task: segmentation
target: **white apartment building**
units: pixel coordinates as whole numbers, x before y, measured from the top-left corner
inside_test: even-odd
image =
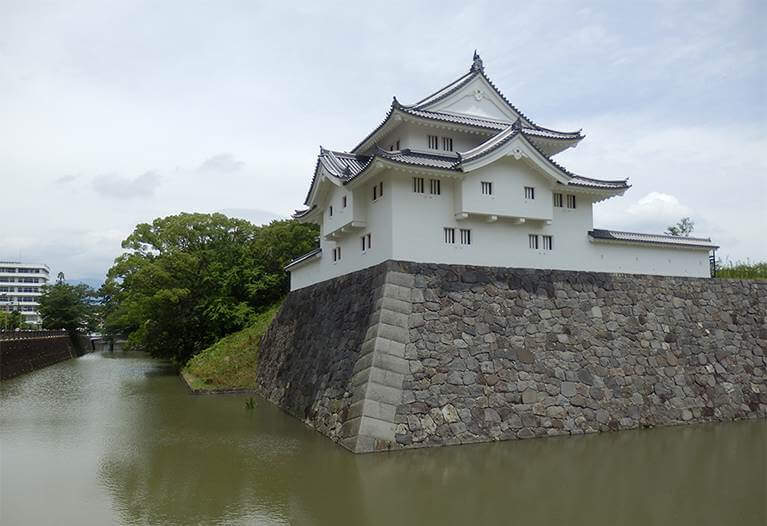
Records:
[[[50,281],[50,270],[47,265],[35,263],[23,263],[15,261],[0,261],[0,311],[17,311],[21,312],[24,322],[39,328],[41,321],[38,311],[39,304],[38,300],[41,294],[41,287]]]
[[[593,204],[625,193],[630,187],[626,178],[594,179],[573,173],[552,159],[557,154],[576,145],[585,137],[580,131],[560,131],[541,127],[520,111],[495,86],[485,72],[481,58],[475,53],[469,72],[413,105],[403,105],[395,98],[383,122],[348,153],[321,148],[305,204],[293,217],[320,225],[320,247],[288,264],[292,290],[393,259],[413,262],[709,277],[709,252],[717,247],[709,239],[624,232],[593,228]]]

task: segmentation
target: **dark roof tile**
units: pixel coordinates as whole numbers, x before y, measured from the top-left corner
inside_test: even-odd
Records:
[[[719,248],[712,244],[710,238],[700,238],[676,236],[617,231],[602,229],[593,229],[587,233],[592,238],[596,240],[607,241],[614,241],[634,243],[644,243],[679,246],[695,246],[703,248]]]

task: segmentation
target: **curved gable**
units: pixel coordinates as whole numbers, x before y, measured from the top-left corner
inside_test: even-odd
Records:
[[[507,104],[499,95],[496,90],[487,80],[484,75],[476,74],[467,82],[445,97],[418,106],[419,109],[498,120],[510,123],[515,121],[522,116]]]
[[[498,135],[474,149],[462,154],[460,166],[464,172],[470,172],[492,163],[503,157],[511,156],[518,160],[523,159],[527,161],[541,172],[560,183],[567,184],[571,175],[555,164],[530,143],[518,129],[512,125]]]

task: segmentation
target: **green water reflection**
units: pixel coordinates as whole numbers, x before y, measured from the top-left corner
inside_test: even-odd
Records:
[[[260,399],[255,410],[244,410],[244,397],[190,397],[172,370],[139,354],[107,353],[84,356],[1,384],[0,391],[0,522],[4,525],[27,524],[415,524],[727,524],[767,525],[767,425],[766,421],[672,428],[571,438],[544,439],[360,456],[349,454]]]

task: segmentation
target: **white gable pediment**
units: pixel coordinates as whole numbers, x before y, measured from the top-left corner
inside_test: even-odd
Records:
[[[432,104],[423,105],[423,109],[461,115],[468,115],[476,117],[502,121],[512,123],[519,117],[498,94],[482,75],[477,75],[473,80],[449,96]]]
[[[497,140],[503,135],[513,133],[511,128],[489,141],[466,153],[467,157],[462,163],[462,170],[467,173],[486,166],[506,157],[512,157],[517,160],[523,160],[530,166],[540,173],[549,177],[553,180],[566,185],[570,177],[534,148],[530,144],[521,134],[515,133],[508,139],[500,139],[500,146],[491,148],[487,154],[472,156],[472,152],[478,152],[489,145],[490,141]]]

